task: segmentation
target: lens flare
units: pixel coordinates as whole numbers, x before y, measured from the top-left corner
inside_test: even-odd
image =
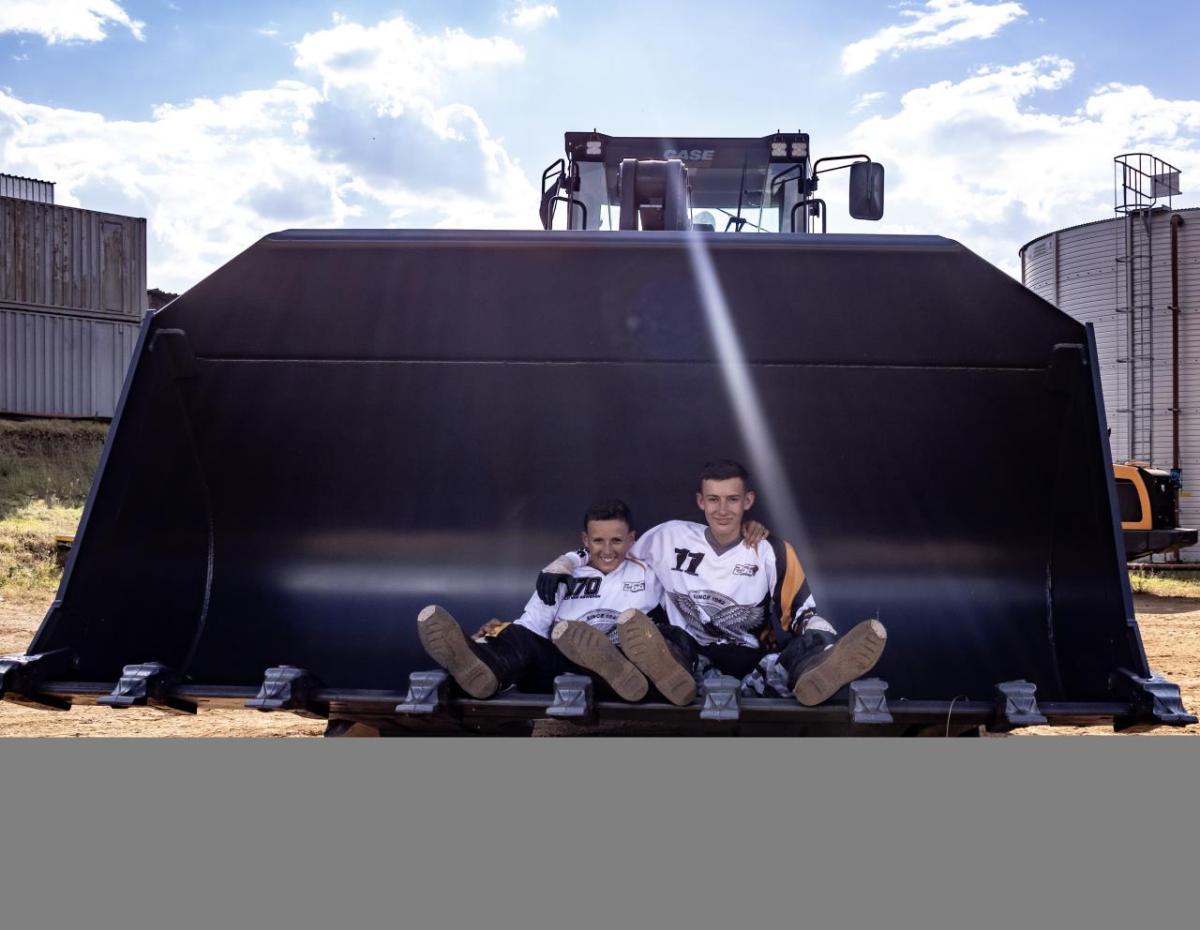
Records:
[[[723,288],[720,283],[704,234],[692,230],[687,235],[689,260],[718,360],[723,381],[733,407],[744,446],[750,459],[749,467],[778,524],[771,529],[808,552],[807,536],[783,462],[751,376]]]

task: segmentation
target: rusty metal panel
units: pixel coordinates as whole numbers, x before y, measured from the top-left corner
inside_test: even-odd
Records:
[[[5,197],[0,198],[0,304],[31,309],[46,309],[106,318],[140,319],[146,308],[146,220]]]
[[[35,179],[5,174],[0,174],[0,197],[7,197],[48,204],[54,204],[54,183]]]
[[[73,417],[112,417],[137,338],[138,324],[0,307],[0,413]]]

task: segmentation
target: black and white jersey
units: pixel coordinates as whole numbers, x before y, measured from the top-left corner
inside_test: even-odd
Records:
[[[555,622],[562,620],[578,620],[586,622],[602,631],[615,642],[615,625],[620,613],[634,608],[645,612],[651,610],[661,602],[662,590],[655,573],[642,562],[627,558],[607,576],[586,563],[573,569],[570,583],[559,587],[555,606],[545,605],[536,593],[530,599],[516,623],[543,637],[548,637]],[[587,559],[586,550],[578,550],[572,554],[576,562]]]
[[[664,606],[671,623],[684,629],[700,644],[733,644],[755,647],[774,644],[776,627],[785,632],[800,632],[805,621],[815,616],[815,603],[799,561],[791,545],[773,537],[759,544],[756,551],[739,541],[725,548],[714,545],[705,525],[687,521],[668,521],[647,531],[636,541],[629,554],[651,566],[665,591]],[[564,557],[578,565],[578,555]]]

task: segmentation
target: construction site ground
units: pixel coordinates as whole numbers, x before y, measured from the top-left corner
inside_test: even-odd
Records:
[[[265,714],[250,710],[209,710],[194,716],[179,716],[141,708],[118,711],[85,705],[66,712],[44,711],[0,701],[0,737],[313,737],[322,735],[325,724],[290,714]],[[1200,709],[1200,597],[1159,597],[1135,595],[1136,612],[1151,667],[1180,686],[1185,706],[1194,714]],[[51,597],[30,592],[17,594],[11,592],[0,595],[0,654],[23,652],[35,633]],[[535,736],[575,735],[582,732],[572,724],[549,720],[535,724]],[[1030,734],[1112,734],[1109,727],[1075,728],[1040,727],[1017,731]],[[1162,728],[1155,733],[1200,735],[1200,725],[1180,729]],[[617,725],[603,732],[626,736],[633,730]]]

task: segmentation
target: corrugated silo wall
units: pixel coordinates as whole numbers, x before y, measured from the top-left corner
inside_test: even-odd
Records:
[[[1130,449],[1128,313],[1122,312],[1128,303],[1125,260],[1125,220],[1116,218],[1060,230],[1029,242],[1021,251],[1023,279],[1025,285],[1081,322],[1091,322],[1095,329],[1113,460],[1150,459],[1155,468],[1169,469],[1173,466],[1172,405],[1171,236],[1169,211],[1152,214],[1149,240],[1153,311],[1138,318],[1152,323],[1152,413],[1136,409],[1138,448]],[[1185,221],[1179,231],[1179,290],[1180,464],[1184,481],[1179,516],[1182,526],[1200,526],[1200,320],[1200,207],[1175,211]],[[1185,560],[1200,560],[1199,545],[1183,552]],[[1144,249],[1144,231],[1136,230],[1138,250]]]

